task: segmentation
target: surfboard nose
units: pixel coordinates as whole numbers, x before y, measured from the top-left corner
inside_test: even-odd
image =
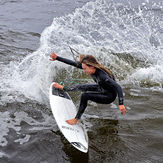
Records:
[[[87,148],[82,144],[79,142],[71,142],[72,145],[81,151],[85,153],[89,152],[88,151],[88,148]]]

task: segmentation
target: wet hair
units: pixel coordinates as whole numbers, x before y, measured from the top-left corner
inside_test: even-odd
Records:
[[[80,53],[79,58],[79,63],[84,63],[88,66],[90,67],[93,66],[96,68],[100,69],[106,73],[108,73],[106,74],[110,76],[108,77],[111,77],[114,81],[115,79],[115,78],[112,72],[107,68],[101,65],[96,59],[96,58],[91,55],[81,55]]]

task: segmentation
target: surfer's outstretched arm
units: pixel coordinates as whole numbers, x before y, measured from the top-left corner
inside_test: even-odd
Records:
[[[50,55],[51,59],[49,60],[53,61],[57,60],[61,62],[65,63],[69,65],[71,65],[78,68],[82,69],[82,64],[80,63],[78,63],[74,61],[64,58],[57,56],[57,53],[56,55],[53,51]]]

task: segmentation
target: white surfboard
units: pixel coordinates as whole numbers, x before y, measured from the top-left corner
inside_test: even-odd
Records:
[[[77,111],[75,106],[73,102],[67,92],[57,89],[52,86],[53,82],[50,87],[50,92],[49,90],[50,98],[50,103],[53,115],[59,128],[67,140],[76,148],[81,151],[85,153],[87,153],[88,149],[88,138],[84,123],[81,120],[78,124],[72,125],[70,125],[65,122],[65,120],[73,119],[76,115]]]

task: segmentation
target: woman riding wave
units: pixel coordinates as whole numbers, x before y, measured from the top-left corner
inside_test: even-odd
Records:
[[[121,86],[117,83],[116,82],[113,74],[110,70],[103,66],[99,64],[99,62],[91,55],[80,55],[79,57],[80,61],[78,62],[73,61],[68,59],[57,56],[53,51],[50,55],[51,59],[49,60],[53,61],[57,60],[58,61],[74,66],[78,68],[83,69],[86,74],[86,75],[90,75],[96,83],[94,84],[77,84],[70,86],[63,86],[57,83],[53,84],[53,87],[66,91],[80,91],[84,92],[81,96],[79,108],[77,114],[74,119],[66,120],[66,122],[71,125],[78,123],[78,122],[85,110],[86,109],[88,100],[95,101],[93,102],[104,104],[109,104],[113,102],[116,98],[116,97],[118,93],[119,103],[119,108],[121,112],[122,116],[126,111],[124,104],[123,106],[123,94]]]

